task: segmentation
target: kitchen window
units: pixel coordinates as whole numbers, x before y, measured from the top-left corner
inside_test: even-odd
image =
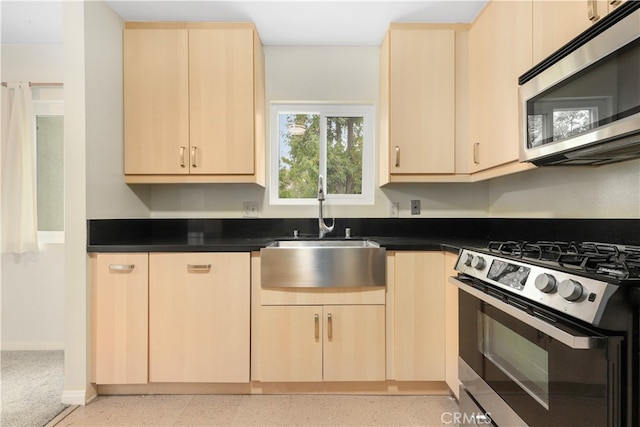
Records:
[[[272,132],[271,203],[298,205],[313,204],[317,202],[318,180],[319,174],[324,177],[326,200],[333,204],[349,205],[354,204],[373,204],[373,148],[374,144],[373,117],[373,106],[356,104],[272,104]]]

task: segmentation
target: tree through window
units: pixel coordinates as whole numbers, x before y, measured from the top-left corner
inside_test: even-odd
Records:
[[[373,184],[372,179],[373,120],[370,106],[300,105],[274,105],[273,124],[277,130],[273,133],[274,157],[272,172],[272,184],[277,190],[277,195],[272,191],[272,200],[277,203],[301,202],[315,200],[317,196],[318,175],[324,175],[327,199],[339,200],[345,203],[372,203]]]

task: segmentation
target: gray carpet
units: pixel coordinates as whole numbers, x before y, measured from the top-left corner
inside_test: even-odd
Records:
[[[67,406],[61,403],[64,379],[64,351],[1,351],[1,384],[0,427],[43,427]]]

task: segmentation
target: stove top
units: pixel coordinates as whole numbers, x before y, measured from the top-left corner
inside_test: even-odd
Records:
[[[538,306],[550,309],[562,316],[570,317],[603,328],[612,327],[618,329],[622,318],[617,315],[627,311],[631,300],[630,296],[640,289],[640,247],[592,242],[583,243],[547,241],[528,242],[524,241],[495,241],[481,249],[462,249],[456,265],[457,271],[473,280],[476,285],[485,288],[488,293],[492,288],[507,292],[505,298],[508,302],[512,295],[521,301],[526,301]]]
[[[622,284],[640,285],[640,246],[633,246],[594,242],[582,242],[538,241],[534,242],[520,241],[491,241],[487,248],[488,252],[529,261],[539,261],[551,267],[577,274],[581,274],[611,283]]]

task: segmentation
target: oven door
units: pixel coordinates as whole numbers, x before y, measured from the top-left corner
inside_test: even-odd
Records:
[[[622,421],[621,376],[620,367],[622,337],[608,336],[581,328],[543,319],[543,314],[532,315],[525,311],[521,303],[505,294],[494,296],[452,277],[453,282],[459,286],[459,335],[460,379],[465,389],[478,403],[496,425],[563,426],[620,426]]]

